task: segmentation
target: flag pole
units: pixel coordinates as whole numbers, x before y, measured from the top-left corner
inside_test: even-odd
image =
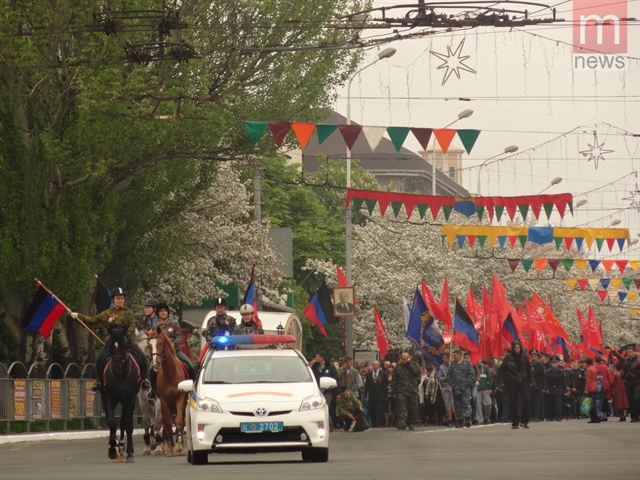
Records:
[[[50,290],[36,278],[35,281],[37,285],[41,287],[50,294],[51,294],[53,298],[59,302],[67,311],[67,313],[71,313],[73,311],[61,300]],[[75,318],[76,322],[77,321],[91,334],[102,344],[104,345],[104,341],[92,330],[83,322],[79,318]]]

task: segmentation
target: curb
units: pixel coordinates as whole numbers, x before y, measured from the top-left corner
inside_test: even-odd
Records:
[[[54,432],[40,433],[4,435],[0,435],[0,445],[12,444],[30,442],[59,441],[78,440],[104,438],[107,439],[109,435],[109,430],[92,430],[90,431]],[[133,436],[140,435],[144,433],[143,429],[134,429]]]

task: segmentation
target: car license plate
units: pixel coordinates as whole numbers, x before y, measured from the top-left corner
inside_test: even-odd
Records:
[[[250,433],[275,432],[283,431],[283,422],[249,422],[240,424],[241,432]]]

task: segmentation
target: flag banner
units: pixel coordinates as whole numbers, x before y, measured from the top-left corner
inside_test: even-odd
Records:
[[[27,310],[22,322],[22,327],[42,335],[48,339],[56,323],[67,310],[65,306],[52,294],[45,289],[42,285],[39,285],[34,298]]]
[[[291,123],[285,122],[269,122],[268,127],[271,132],[278,149],[282,144],[291,127]]]
[[[403,313],[405,328],[405,334],[408,330],[409,322],[410,320],[411,310],[405,297],[403,295]]]
[[[501,331],[501,335],[507,340],[509,344],[513,343],[515,341],[519,341],[522,343],[520,338],[515,328],[512,318],[511,314],[509,314],[503,323]]]
[[[450,330],[452,325],[452,320],[451,316],[449,299],[448,282],[448,276],[445,275],[445,279],[444,281],[443,288],[439,305],[443,315],[442,321],[445,328],[445,330]]]
[[[443,364],[442,355],[445,351],[445,340],[443,335],[440,331],[434,318],[422,296],[420,290],[416,288],[413,304],[410,315],[406,338],[412,343],[417,346],[426,362],[435,365],[439,365]]]
[[[527,242],[538,244],[550,244],[557,238],[574,237],[579,236],[587,242],[587,246],[591,248],[594,240],[614,239],[621,251],[626,243],[630,243],[629,229],[615,228],[570,228],[548,227],[522,227],[500,226],[477,226],[443,225],[441,233],[447,240],[448,245],[451,249],[457,240],[460,246],[468,236],[487,236],[490,246],[494,247],[495,238],[508,237],[510,245],[514,249],[516,239],[520,239],[522,247]],[[588,260],[594,270],[594,263],[600,264],[600,260]],[[504,240],[499,244],[504,247]]]
[[[427,306],[429,310],[435,317],[437,319],[445,323],[446,315],[442,310],[439,304],[436,300],[425,281],[423,279],[421,282],[423,299]],[[444,327],[446,332],[451,328],[450,324]]]
[[[505,197],[478,197],[460,198],[441,196],[425,195],[369,190],[347,189],[346,205],[347,209],[351,201],[360,205],[368,199],[375,208],[376,202],[384,201],[387,205],[392,202],[405,205],[405,210],[409,218],[416,204],[424,207],[418,209],[422,219],[428,205],[431,209],[434,220],[441,208],[444,210],[448,218],[449,207],[468,217],[478,214],[480,217],[486,209],[492,221],[495,210],[498,220],[505,208],[513,221],[516,211],[523,213],[528,212],[530,206],[537,220],[540,209],[533,206],[545,203],[556,208],[564,213],[564,205],[572,201],[572,194]],[[540,229],[532,231],[533,241],[549,243],[553,240],[554,229]],[[496,235],[489,238],[490,244],[494,246]],[[551,215],[551,210],[547,213]]]
[[[478,335],[473,325],[473,322],[460,303],[456,299],[455,316],[453,323],[453,341],[459,346],[470,352],[475,352],[479,350]]]
[[[567,339],[570,337],[554,313],[552,307],[544,302],[541,297],[534,293],[533,296],[532,303],[537,310],[542,314],[547,324],[551,330],[551,337],[558,336]]]
[[[252,306],[254,310],[252,317],[252,319],[255,323],[261,327],[263,326],[258,314],[257,301],[256,286],[255,267],[254,263],[251,270],[250,281],[243,298],[242,304],[248,304]]]
[[[303,314],[313,323],[317,326],[323,335],[327,338],[327,334],[324,325],[338,322],[339,318],[333,316],[333,304],[331,300],[331,294],[324,280],[319,289],[312,297]]]
[[[99,313],[113,307],[113,304],[110,291],[98,276],[96,274],[97,281],[96,290],[94,299],[94,303],[96,307],[96,311]]]
[[[374,305],[373,309],[375,324],[376,339],[378,348],[380,353],[380,360],[383,360],[387,356],[388,352],[388,342],[386,337],[386,333],[384,325],[375,305]]]
[[[311,123],[303,122],[292,122],[291,128],[294,132],[299,143],[302,149],[305,148],[311,136],[315,130],[315,124]]]

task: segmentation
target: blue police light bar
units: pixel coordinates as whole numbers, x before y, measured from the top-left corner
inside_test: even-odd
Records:
[[[212,346],[251,345],[288,344],[295,343],[296,341],[295,337],[291,335],[267,334],[259,334],[257,335],[242,335],[220,336],[214,337],[210,342]]]

